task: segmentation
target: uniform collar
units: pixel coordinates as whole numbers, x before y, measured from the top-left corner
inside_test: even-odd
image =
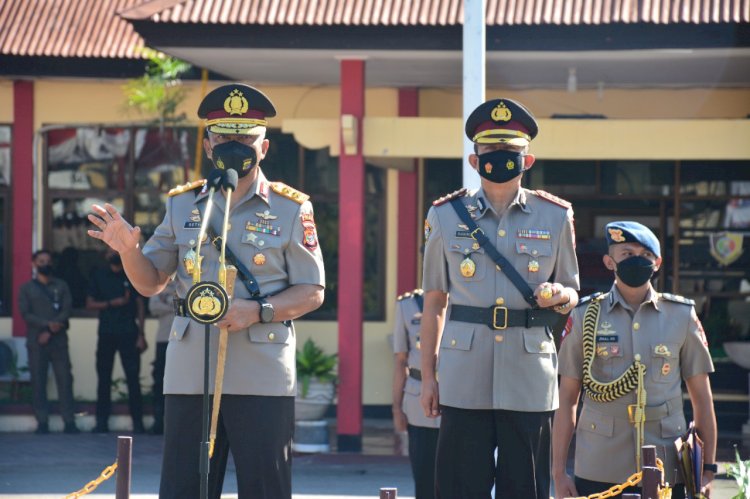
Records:
[[[266,204],[269,204],[270,184],[266,178],[262,170],[259,167],[259,173],[257,179],[240,202],[258,195]],[[195,195],[194,204],[198,203],[208,196],[208,189],[205,185],[196,197]]]
[[[629,309],[630,307],[620,293],[615,284],[613,284],[607,299],[607,310],[609,312],[618,304],[624,308]],[[651,303],[656,311],[660,311],[658,304],[659,295],[655,291],[651,285],[645,299],[641,305],[642,306],[647,303]]]
[[[485,215],[487,211],[490,211],[496,215],[498,215],[487,198],[482,187],[475,193],[476,204],[478,209],[476,219],[480,219]],[[531,208],[527,202],[527,198],[525,189],[519,188],[513,200],[510,204],[508,210],[512,209],[514,206],[518,206],[523,212],[528,214],[532,212]]]

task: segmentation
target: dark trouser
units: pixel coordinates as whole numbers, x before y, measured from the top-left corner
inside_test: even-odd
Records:
[[[139,378],[140,370],[140,354],[136,347],[137,334],[99,334],[96,353],[96,366],[98,379],[96,411],[97,425],[106,429],[111,410],[112,377],[115,355],[119,351],[120,357],[128,388],[128,398],[130,413],[133,420],[134,429],[142,428],[143,423],[142,412],[142,398]]]
[[[27,344],[29,369],[33,396],[33,407],[38,423],[43,424],[48,422],[49,410],[47,391],[48,367],[52,364],[57,389],[61,415],[65,423],[74,423],[74,403],[72,389],[73,382],[71,364],[69,354],[67,333],[63,332],[52,335],[49,342],[44,346],[37,344],[36,337],[28,339],[31,343]]]
[[[575,485],[579,495],[586,496],[605,491],[617,484],[593,481],[584,479],[577,476],[575,478]],[[672,499],[685,499],[685,492],[684,485],[680,484],[676,484],[672,490]],[[628,487],[622,492],[627,493],[641,493],[641,487]],[[610,496],[613,498],[620,498],[621,494],[614,496]]]
[[[294,427],[294,397],[253,396],[249,395],[222,395],[221,405],[214,454],[210,462],[209,487],[208,498],[220,499],[230,445],[236,469],[239,499],[291,499],[291,446]],[[194,499],[200,496],[200,458],[202,435],[202,395],[165,395],[165,429],[163,462],[159,498],[164,499]]]
[[[415,486],[415,493],[416,499],[433,499],[435,496],[435,467],[437,446],[439,431],[437,428],[428,428],[409,425],[407,426],[409,441],[409,455]]]
[[[152,373],[153,379],[153,387],[152,391],[153,399],[154,423],[154,427],[159,429],[163,428],[164,416],[164,402],[163,385],[166,357],[166,351],[168,346],[168,342],[157,342],[155,356]]]
[[[491,497],[492,485],[496,485],[495,498],[500,499],[550,499],[550,441],[552,412],[522,412],[502,410],[471,410],[442,406],[442,416],[437,449],[436,488],[437,497],[447,499],[483,499]],[[493,460],[496,447],[498,451],[497,463]]]

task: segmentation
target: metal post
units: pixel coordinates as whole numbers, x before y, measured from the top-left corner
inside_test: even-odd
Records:
[[[209,370],[210,348],[210,325],[205,323],[204,350],[204,383],[202,417],[202,439],[200,447],[200,459],[199,463],[200,481],[200,495],[201,499],[208,499],[208,482],[210,466],[209,465],[209,421],[210,417],[209,400]]]
[[[656,447],[653,445],[644,445],[642,448],[642,461],[644,466],[656,467]]]
[[[463,123],[465,123],[469,115],[477,106],[485,101],[486,69],[485,71],[486,47],[485,11],[486,0],[464,0],[463,51]],[[473,153],[473,144],[468,138],[464,137],[463,142],[463,186],[469,188],[478,188],[480,184],[479,176],[472,168],[467,159],[469,155]]]
[[[658,492],[661,480],[661,472],[657,467],[647,466],[643,466],[642,490],[641,499],[658,499],[659,497]]]
[[[380,499],[397,499],[397,488],[381,488],[380,491]]]
[[[132,437],[126,436],[118,436],[117,457],[116,490],[116,499],[129,499],[130,495],[131,475],[132,451]]]

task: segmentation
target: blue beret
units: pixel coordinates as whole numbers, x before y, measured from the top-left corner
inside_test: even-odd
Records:
[[[658,239],[652,231],[647,227],[637,222],[631,221],[617,221],[606,224],[605,231],[608,246],[620,243],[633,242],[638,243],[650,251],[657,257],[661,257],[660,244]]]
[[[510,99],[492,99],[478,106],[471,114],[465,124],[465,134],[472,142],[480,144],[493,143],[504,143],[525,146],[537,135],[538,131],[537,121],[531,112],[523,105]]]

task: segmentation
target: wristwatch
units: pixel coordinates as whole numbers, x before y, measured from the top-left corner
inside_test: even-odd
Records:
[[[704,464],[703,467],[703,471],[709,471],[714,473],[714,474],[718,473],[718,465],[715,463],[711,464]]]
[[[260,303],[260,323],[268,323],[272,322],[274,318],[275,312],[273,305],[267,302],[265,299],[262,298],[257,301]]]

